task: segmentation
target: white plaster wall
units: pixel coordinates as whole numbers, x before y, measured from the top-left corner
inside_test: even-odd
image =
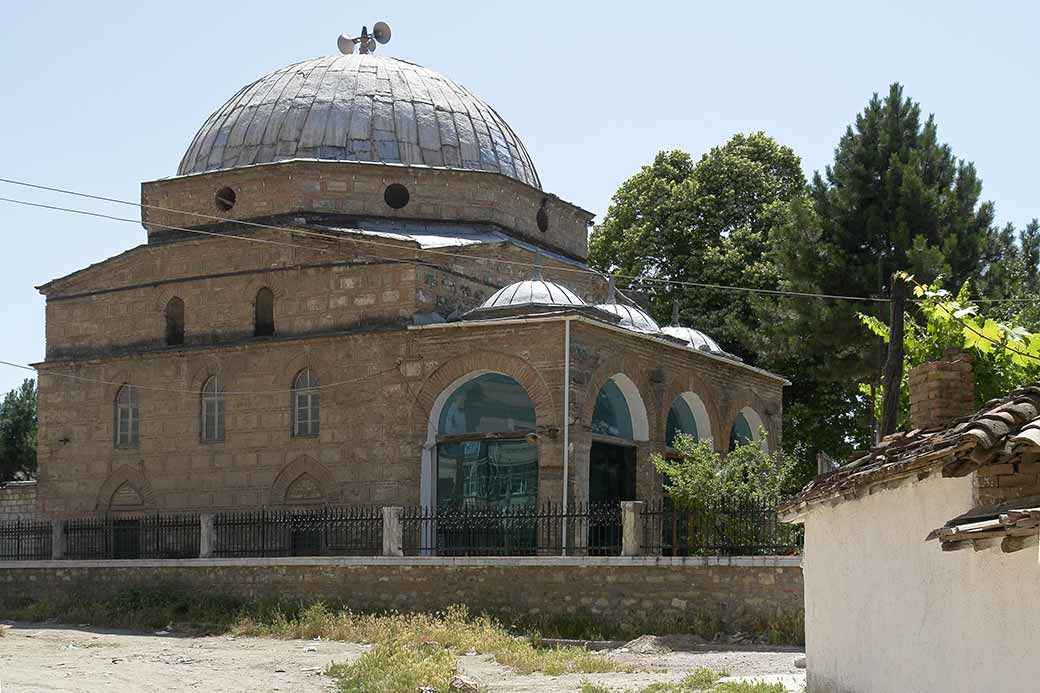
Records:
[[[928,532],[972,507],[972,476],[959,479],[932,478],[836,505],[814,509],[806,520],[805,556],[803,561],[806,601],[806,630],[810,693],[992,692],[1040,690],[1040,661],[1032,644],[1040,631],[1040,573],[1036,548],[1003,555],[998,547],[980,551],[941,552],[937,541],[924,542]]]

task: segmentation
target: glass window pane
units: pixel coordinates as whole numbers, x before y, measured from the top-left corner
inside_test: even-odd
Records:
[[[631,417],[626,399],[618,386],[613,380],[609,380],[601,389],[596,400],[591,426],[594,433],[627,439],[633,439],[633,433]]]
[[[500,374],[485,374],[467,382],[452,393],[441,412],[438,428],[439,435],[454,435],[468,433],[513,432],[533,431],[535,427],[535,413],[533,404],[524,389],[513,379]]]
[[[537,447],[520,440],[501,441],[475,440],[439,444],[437,456],[437,506],[491,508],[503,510],[513,507],[534,505],[537,501],[538,479]]]
[[[679,396],[671,405],[667,419],[666,444],[673,447],[676,434],[683,433],[692,437],[694,441],[698,441],[699,437],[695,418],[686,400]]]
[[[748,444],[754,440],[754,436],[750,425],[746,418],[743,414],[739,414],[732,427],[730,437],[730,450],[740,445]]]

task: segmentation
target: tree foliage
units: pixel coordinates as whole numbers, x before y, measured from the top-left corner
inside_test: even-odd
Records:
[[[906,270],[929,281],[942,275],[947,288],[957,288],[972,276],[988,271],[1003,249],[993,228],[994,204],[980,201],[982,185],[973,164],[957,159],[949,145],[940,142],[934,116],[922,119],[920,105],[904,95],[900,84],[892,84],[885,99],[875,94],[839,141],[833,164],[814,176],[806,198],[790,205],[773,247],[787,286],[805,291],[868,297],[886,296],[891,273]],[[828,356],[828,373],[852,385],[857,381],[877,378],[880,360],[877,341],[868,338],[857,317],[859,312],[884,318],[883,306],[837,301],[817,302],[788,307],[779,331],[782,337],[798,336],[799,349]]]
[[[590,241],[590,264],[599,269],[630,277],[651,278],[732,286],[775,287],[779,279],[774,263],[768,257],[773,208],[804,193],[805,181],[797,155],[761,132],[749,135],[739,134],[705,154],[697,163],[682,151],[663,152],[619,187],[602,223],[594,229]],[[685,322],[705,329],[728,349],[751,361],[756,358],[752,337],[759,325],[748,295],[717,289],[662,285],[653,281],[628,281],[629,285],[651,292],[653,313],[661,322],[670,318],[673,301],[679,301]]]
[[[792,457],[781,454],[775,456],[765,451],[758,441],[737,446],[724,456],[715,450],[710,441],[696,441],[686,434],[678,434],[673,445],[680,455],[679,459],[667,459],[656,453],[652,459],[656,468],[665,477],[665,488],[676,507],[689,510],[707,510],[730,504],[751,504],[767,507],[775,505],[783,493],[789,489],[796,463]]]
[[[33,478],[36,468],[37,398],[35,384],[32,379],[26,379],[21,386],[8,392],[0,404],[0,482],[13,480]]]
[[[913,295],[920,300],[917,311],[907,312],[904,321],[904,365],[900,401],[900,426],[906,428],[909,424],[908,371],[915,366],[941,358],[948,350],[963,350],[972,354],[976,405],[980,407],[989,400],[1006,396],[1009,391],[1023,384],[1040,380],[1040,334],[1035,334],[1018,324],[986,316],[970,298],[970,282],[965,282],[956,295],[946,291],[937,280],[930,286],[916,284]],[[861,314],[860,319],[871,332],[887,342],[889,338],[889,326],[871,316]],[[881,394],[879,390],[874,403],[875,408],[880,409]]]

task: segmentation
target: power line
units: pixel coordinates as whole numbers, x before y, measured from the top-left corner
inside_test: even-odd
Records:
[[[180,210],[66,189],[0,177],[0,182],[40,190],[118,204],[246,226],[320,238],[340,242],[348,240],[356,244],[390,248],[401,250],[401,245],[369,239],[326,234],[303,229],[228,218],[210,214]],[[868,297],[727,285],[621,274],[613,274],[614,277],[632,282],[647,282],[669,286],[701,288],[803,298],[887,303],[890,299],[882,297]],[[414,252],[446,257],[456,260],[462,258],[530,268],[537,267],[534,263],[488,257],[473,256],[458,252],[441,251],[425,248],[416,248]],[[44,205],[0,197],[0,201],[4,201],[105,218],[105,215],[66,208]],[[553,270],[593,276],[603,280],[605,274],[594,270],[569,267],[557,267]],[[149,224],[162,228],[192,232],[198,231],[193,229],[149,222]],[[251,240],[247,237],[207,232],[209,234]],[[397,262],[415,263],[414,259],[393,259]],[[121,221],[142,222],[119,217],[108,217]]]
[[[40,375],[52,376],[97,384],[116,386],[131,385],[137,389],[184,395],[198,396],[201,391],[178,389],[144,385],[122,381],[111,381],[48,370],[40,370],[31,366],[16,363],[0,359],[0,364],[23,370],[32,371]],[[361,381],[398,371],[399,365],[349,380],[306,388],[306,390],[325,390],[355,384]],[[227,396],[281,395],[287,393],[286,389],[259,391],[232,391],[222,390],[221,394]]]

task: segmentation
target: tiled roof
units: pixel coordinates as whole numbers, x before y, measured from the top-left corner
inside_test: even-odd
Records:
[[[999,545],[1004,553],[1009,553],[1037,545],[1037,538],[1040,533],[1040,496],[1014,499],[998,505],[974,509],[947,522],[945,526],[933,530],[926,539],[931,540],[938,539],[943,551],[953,551],[970,548],[977,550]]]
[[[794,518],[810,505],[827,502],[832,503],[861,496],[875,485],[915,475],[923,477],[940,468],[944,476],[963,476],[983,465],[996,463],[1008,456],[1040,451],[1040,381],[1014,390],[1007,397],[989,402],[974,415],[955,420],[942,427],[899,432],[885,438],[867,454],[813,480],[799,493],[780,504],[780,513],[787,518]]]

